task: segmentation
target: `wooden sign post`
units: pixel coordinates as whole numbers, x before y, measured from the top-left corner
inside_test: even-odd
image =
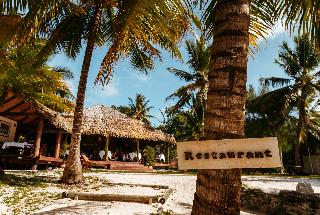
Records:
[[[180,170],[193,169],[222,169],[245,168],[268,168],[281,167],[282,163],[280,157],[277,138],[275,137],[270,137],[266,138],[259,138],[237,139],[211,140],[201,141],[177,142],[178,167]]]

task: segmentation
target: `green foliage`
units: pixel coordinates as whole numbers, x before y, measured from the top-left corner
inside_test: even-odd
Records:
[[[312,153],[316,153],[319,149],[320,132],[319,113],[317,109],[319,102],[317,95],[320,89],[320,83],[319,72],[316,70],[320,64],[320,55],[315,49],[307,35],[302,36],[304,37],[294,39],[295,45],[295,49],[291,49],[286,42],[282,44],[278,59],[275,62],[283,68],[288,78],[274,77],[261,79],[262,86],[260,92],[256,94],[253,88],[249,86],[249,91],[247,95],[246,134],[248,137],[271,136],[277,136],[284,154],[285,163],[293,160],[291,152],[294,144],[303,144],[302,152],[307,155],[306,147],[310,148]],[[268,86],[278,87],[271,91]]]
[[[131,108],[128,106],[117,106],[113,105],[110,107],[116,110],[120,111],[120,112],[125,114],[131,116]]]
[[[179,78],[188,83],[178,89],[172,94],[167,97],[166,100],[174,99],[178,99],[177,103],[176,103],[172,109],[172,113],[177,110],[182,108],[186,106],[190,106],[193,98],[196,97],[202,101],[204,107],[208,88],[208,76],[211,48],[210,46],[206,45],[205,41],[204,36],[201,36],[199,40],[198,38],[195,42],[190,40],[186,41],[186,46],[189,57],[187,63],[191,70],[191,72],[181,70],[174,68],[168,68],[169,71]]]
[[[155,149],[153,147],[149,146],[148,146],[144,149],[145,151],[145,155],[148,163],[146,164],[149,166],[153,166],[156,162],[156,156]]]
[[[37,55],[40,49],[44,46],[43,42],[38,41],[34,46],[28,46],[19,48],[9,47],[2,47],[1,51],[6,54],[0,56],[0,101],[3,101],[4,97],[8,91],[12,91],[17,94],[23,96],[26,100],[35,101],[43,104],[48,107],[58,111],[70,111],[73,107],[73,103],[69,100],[73,98],[68,85],[64,79],[67,78],[72,78],[72,73],[64,67],[54,68],[47,65],[47,61],[49,60],[49,56],[43,56],[40,59]]]
[[[136,97],[134,101],[132,98],[129,98],[129,105],[127,106],[111,106],[112,108],[130,116],[138,120],[140,120],[149,125],[150,125],[150,118],[153,118],[153,116],[149,114],[148,114],[151,109],[155,107],[151,106],[148,106],[149,102],[144,95],[140,94],[136,94]]]
[[[183,4],[180,0],[167,0],[163,1],[153,0],[135,0],[128,2],[118,0],[112,1],[55,1],[35,2],[26,0],[12,3],[11,1],[1,1],[0,13],[7,15],[13,12],[22,14],[22,20],[19,19],[13,27],[17,27],[17,31],[13,40],[20,44],[26,44],[31,42],[38,38],[45,38],[47,43],[40,55],[44,53],[50,53],[55,50],[62,50],[70,57],[75,58],[79,53],[91,30],[91,24],[94,16],[94,12],[98,7],[102,11],[98,29],[95,40],[95,45],[102,46],[107,43],[109,45],[97,76],[96,83],[107,83],[111,76],[114,65],[120,58],[128,58],[134,67],[144,72],[148,69],[153,69],[154,59],[160,59],[160,48],[168,50],[172,56],[181,58],[181,54],[178,48],[178,43],[181,38],[189,28],[190,24],[189,19],[192,15],[185,8]]]
[[[136,94],[136,97],[134,102],[133,99],[129,98],[130,103],[129,104],[130,110],[131,108],[131,113],[130,115],[134,118],[138,120],[140,120],[146,123],[146,124],[150,124],[150,123],[149,119],[153,117],[153,116],[148,114],[151,109],[155,107],[151,106],[148,106],[149,100],[146,100],[146,98],[144,95],[140,94]]]
[[[168,108],[166,112],[168,119],[162,124],[158,128],[167,133],[174,135],[177,141],[194,140],[200,140],[204,138],[204,125],[203,121],[204,117],[204,108],[202,104],[202,100],[197,100],[197,98],[192,98],[192,109],[180,110],[177,111],[172,114],[172,111]]]

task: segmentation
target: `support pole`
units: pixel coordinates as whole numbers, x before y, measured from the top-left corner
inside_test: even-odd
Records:
[[[137,161],[139,161],[139,139],[137,139],[136,142],[137,146],[136,144],[137,150]]]
[[[108,153],[109,149],[108,151],[109,145],[109,136],[106,137],[105,148],[105,160],[108,161],[109,160],[108,157]]]
[[[167,155],[168,159],[167,157],[167,163],[170,164],[170,146],[168,142],[167,144]]]
[[[61,142],[62,132],[60,131],[58,131],[56,138],[55,153],[55,158],[59,158],[60,154],[60,150]]]
[[[38,125],[37,131],[37,135],[36,139],[35,146],[34,156],[37,157],[40,155],[40,147],[43,130],[44,124],[44,119],[45,118],[41,117]]]

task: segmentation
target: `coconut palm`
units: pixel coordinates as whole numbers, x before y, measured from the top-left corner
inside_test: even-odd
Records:
[[[191,106],[190,105],[190,101],[195,97],[199,98],[202,102],[204,107],[207,94],[208,84],[208,74],[210,57],[210,53],[211,47],[206,46],[204,36],[202,36],[194,42],[190,40],[186,41],[186,48],[189,55],[189,59],[187,63],[191,70],[191,72],[189,72],[174,68],[168,68],[169,71],[182,80],[188,83],[178,89],[172,94],[166,98],[166,100],[175,99],[179,99],[172,110],[175,111],[187,105]]]
[[[298,28],[298,32],[307,32],[312,34],[312,40],[319,46],[318,38],[320,33],[319,26],[312,20],[319,20],[319,14],[315,11],[318,11],[320,6],[316,1],[281,0],[271,1],[246,0],[244,1],[232,0],[225,1],[221,0],[200,0],[198,1],[191,1],[191,4],[199,3],[205,9],[203,19],[205,23],[208,38],[213,38],[213,43],[211,53],[210,66],[208,76],[209,84],[205,117],[205,134],[207,139],[240,138],[244,136],[244,110],[246,98],[247,62],[248,56],[249,44],[256,45],[257,38],[266,35],[271,29],[277,19],[282,19],[289,30],[294,30],[294,26]],[[240,208],[241,169],[234,169],[230,170],[198,170],[196,191],[193,204],[192,214],[240,214]]]
[[[297,139],[295,147],[295,164],[300,167],[301,163],[300,153],[301,153],[300,147],[304,142],[306,135],[306,129],[309,127],[307,122],[313,122],[308,120],[308,114],[310,107],[313,103],[314,99],[320,90],[320,77],[319,79],[320,72],[316,70],[320,64],[320,53],[316,51],[307,35],[303,35],[301,38],[294,37],[295,47],[293,51],[285,41],[281,47],[282,49],[279,55],[279,57],[275,62],[283,68],[285,73],[290,78],[282,78],[274,77],[262,79],[266,85],[281,86],[281,88],[272,93],[279,96],[277,97],[282,97],[286,104],[281,108],[284,110],[291,111],[296,107],[298,111],[297,134]],[[317,130],[317,127],[311,126]]]
[[[20,48],[10,47],[2,47],[1,52],[3,54],[0,58],[0,97],[2,101],[8,91],[11,91],[22,96],[27,100],[41,103],[46,106],[60,112],[69,111],[73,110],[74,104],[70,99],[74,99],[71,93],[67,83],[66,84],[65,79],[72,78],[73,76],[71,72],[65,68],[61,67],[50,67],[47,63],[50,56],[43,56],[42,59],[37,58],[37,55],[40,49],[44,46],[44,42],[39,41],[34,45]],[[34,65],[35,61],[42,62]]]
[[[160,51],[154,46],[157,45],[170,51],[173,56],[180,56],[176,43],[182,36],[189,25],[186,16],[185,9],[179,0],[169,0],[163,1],[151,0],[136,0],[128,2],[113,0],[106,1],[100,0],[74,1],[63,0],[57,1],[45,1],[40,3],[36,1],[28,0],[22,0],[18,1],[2,1],[1,9],[5,12],[15,10],[27,12],[19,28],[18,35],[15,39],[22,44],[31,41],[30,38],[45,36],[48,40],[47,45],[42,53],[45,53],[57,49],[63,49],[69,56],[74,57],[78,54],[83,44],[84,39],[86,42],[86,47],[82,66],[75,107],[71,142],[69,156],[61,181],[65,183],[77,183],[82,181],[82,175],[80,157],[80,143],[84,101],[88,74],[92,56],[95,45],[102,45],[106,42],[110,43],[103,61],[96,82],[107,83],[110,79],[113,67],[115,62],[122,57],[131,56],[131,62],[136,65],[141,70],[152,67],[153,57],[160,57]]]
[[[148,105],[150,101],[148,100],[146,100],[145,96],[141,94],[136,94],[136,97],[134,101],[133,100],[132,98],[129,98],[129,105],[130,111],[129,115],[138,120],[140,120],[144,122],[149,125],[150,125],[150,118],[153,118],[153,116],[149,114],[148,114],[151,109],[155,107],[151,106],[148,106]]]

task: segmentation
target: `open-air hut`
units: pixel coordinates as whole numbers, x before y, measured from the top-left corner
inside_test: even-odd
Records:
[[[0,106],[0,142],[8,142],[0,147],[1,160],[0,158],[1,163],[21,163],[25,164],[27,163],[31,164],[40,163],[62,163],[62,159],[59,159],[59,154],[61,138],[66,131],[61,126],[54,125],[54,121],[60,116],[56,112],[49,109],[39,103],[27,100],[20,96],[15,95],[13,92],[8,92]],[[4,148],[19,148],[28,146],[29,145],[16,143],[21,135],[27,138],[27,142],[33,144],[33,148],[29,148],[23,152],[23,157],[22,158],[19,153],[19,161],[13,152],[4,153]],[[51,145],[53,153],[51,154],[51,158],[47,158],[43,156],[44,147],[41,148],[41,141],[43,146]],[[27,154],[33,156],[24,156]]]
[[[102,105],[97,105],[84,110],[84,114],[82,130],[82,146],[83,152],[88,147],[101,149],[102,145],[107,150],[110,138],[116,139],[118,143],[123,142],[137,143],[133,146],[126,146],[125,148],[135,149],[138,154],[140,141],[151,142],[158,142],[175,143],[174,137],[159,130],[153,128],[141,121],[132,118],[112,108]],[[58,127],[64,128],[66,131],[71,132],[72,128],[72,116],[56,116],[51,121]]]
[[[42,153],[45,145],[49,147],[53,153],[47,154],[43,154],[59,160],[61,141],[70,135],[72,127],[73,114],[62,114],[54,111],[39,103],[27,101],[22,98],[17,96],[9,92],[0,108],[0,117],[13,121],[17,131],[13,140],[17,141],[20,134],[28,136],[28,142],[32,139],[34,143],[34,148],[33,157],[39,157]],[[138,120],[132,118],[118,111],[106,106],[98,105],[84,110],[84,115],[82,131],[82,148],[84,152],[87,147],[101,149],[102,144],[108,147],[109,139],[112,138],[113,144],[117,144],[122,141],[126,141],[127,147],[135,150],[139,151],[139,141],[155,142],[160,141],[170,143],[176,142],[173,136],[166,134],[159,130],[153,128]],[[49,159],[49,163],[55,160]]]

